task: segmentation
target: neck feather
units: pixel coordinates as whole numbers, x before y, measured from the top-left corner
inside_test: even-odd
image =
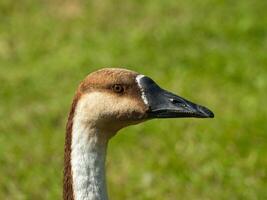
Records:
[[[75,200],[108,200],[107,196],[105,176],[105,161],[106,155],[107,141],[101,139],[103,138],[99,138],[100,133],[95,130],[88,127],[83,127],[75,123],[74,122],[73,131],[72,142],[71,161],[73,181],[73,191]]]
[[[78,110],[77,100],[74,100],[68,121],[65,145],[65,152],[64,175],[64,185],[63,192],[64,200],[108,200],[107,192],[106,188],[105,171],[105,164],[106,152],[108,140],[105,136],[106,134],[93,127],[90,123],[83,121],[81,116]]]

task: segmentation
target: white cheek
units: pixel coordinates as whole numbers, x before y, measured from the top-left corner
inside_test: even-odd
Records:
[[[145,105],[148,105],[148,101],[143,88],[141,84],[140,83],[141,78],[146,77],[143,75],[139,75],[136,77],[136,81],[139,87],[141,92],[141,96],[143,101]]]
[[[112,107],[112,103],[111,99],[106,99],[109,97],[106,95],[104,95],[100,92],[93,92],[83,95],[78,104],[76,110],[77,115],[84,120],[88,121],[89,119],[90,121],[94,120],[94,121],[100,118],[101,116],[101,114],[108,112]]]
[[[77,106],[76,111],[77,116],[79,116],[80,120],[85,122],[88,123],[88,121],[93,122],[95,122],[102,119],[102,118],[111,117],[115,117],[115,115],[128,114],[130,114],[136,111],[141,113],[142,112],[143,112],[137,101],[134,100],[129,98],[117,98],[113,95],[109,95],[108,93],[96,92],[92,92],[82,96]]]

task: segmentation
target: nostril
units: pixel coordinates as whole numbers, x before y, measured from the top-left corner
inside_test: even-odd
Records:
[[[174,104],[179,104],[184,105],[184,102],[180,101],[181,100],[171,98],[170,101]]]
[[[176,103],[178,103],[178,101],[174,99],[171,98],[170,101],[175,104]]]

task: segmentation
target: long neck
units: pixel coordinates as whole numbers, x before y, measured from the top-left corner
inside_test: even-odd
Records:
[[[71,162],[72,170],[73,180],[73,184],[74,200],[108,200],[106,188],[105,173],[105,161],[106,155],[107,141],[101,139],[103,138],[99,138],[100,133],[93,129],[88,128],[76,127],[74,123],[72,142]]]
[[[74,113],[70,115],[67,130],[65,147],[64,180],[64,184],[63,193],[64,200],[108,200],[105,177],[105,162],[108,139],[105,138],[105,134],[90,126],[90,123],[85,123],[80,120],[79,116],[73,117]]]

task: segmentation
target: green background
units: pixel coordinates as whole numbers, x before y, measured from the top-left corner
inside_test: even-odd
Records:
[[[111,199],[122,200],[170,199],[221,200],[267,199],[267,68],[267,1],[261,0],[224,1],[220,0],[133,0],[129,1],[121,0],[106,1],[102,0],[83,1],[73,0],[45,0],[41,1],[27,0],[22,1],[0,0],[0,199],[20,200],[27,199],[61,199],[62,185],[63,152],[65,125],[72,98],[78,83],[89,73],[102,67],[117,66],[129,68],[151,77],[163,87],[191,100],[207,106],[215,113],[215,119],[188,119],[154,120],[124,129],[110,142],[107,161],[108,188]]]

